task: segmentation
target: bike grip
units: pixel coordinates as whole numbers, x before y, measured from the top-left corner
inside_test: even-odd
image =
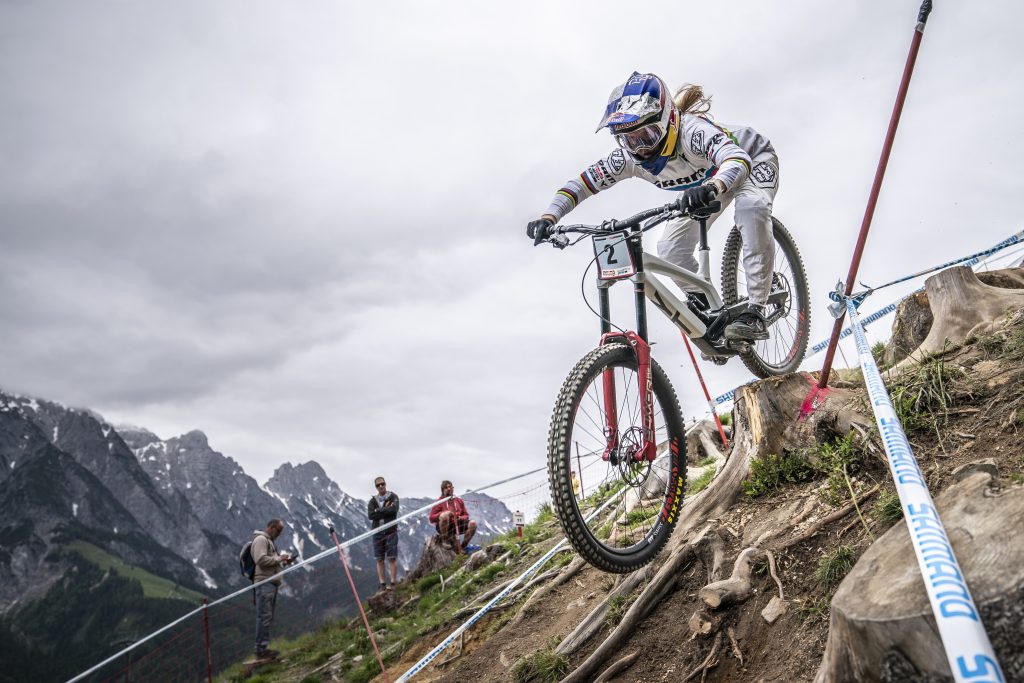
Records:
[[[922,29],[926,22],[932,9],[932,0],[924,0],[920,8],[918,18],[918,24]]]

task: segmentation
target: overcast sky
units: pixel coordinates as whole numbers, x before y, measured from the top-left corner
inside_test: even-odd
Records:
[[[281,462],[315,459],[350,493],[367,495],[378,472],[405,495],[435,495],[439,478],[453,478],[459,491],[543,465],[549,413],[566,372],[598,339],[598,323],[580,299],[580,279],[592,253],[586,242],[565,252],[533,247],[523,231],[560,185],[614,146],[607,133],[593,134],[609,91],[635,70],[657,72],[674,87],[688,81],[705,86],[720,122],[751,125],[772,140],[782,160],[775,214],[792,230],[804,255],[812,289],[812,343],[829,333],[826,294],[846,272],[918,13],[918,1],[815,2],[735,0],[716,13],[705,3],[518,2],[514,3],[7,2],[0,10],[0,388],[98,410],[111,421],[146,426],[164,439],[197,428],[262,483]],[[1018,32],[1024,12],[1018,2],[939,2],[931,15],[860,273],[862,281],[877,283],[993,245],[1024,226],[1020,172],[1023,53]],[[703,412],[704,401],[678,336],[652,309],[655,356],[668,371],[689,417]],[[572,214],[573,223],[625,216],[676,197],[636,179],[588,201]],[[701,367],[715,395],[750,379],[741,364]],[[716,277],[727,220],[711,233]],[[871,312],[899,294],[889,289],[864,305]],[[623,324],[632,320],[628,298],[615,300]],[[888,319],[873,334],[888,335]]]

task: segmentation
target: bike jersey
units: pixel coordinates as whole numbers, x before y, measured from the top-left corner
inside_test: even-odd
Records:
[[[775,152],[768,139],[749,127],[729,127],[718,124],[703,116],[683,113],[679,130],[668,133],[677,137],[673,146],[671,138],[665,142],[674,150],[667,156],[660,156],[649,162],[637,163],[621,149],[616,149],[560,188],[545,213],[559,220],[587,198],[627,178],[639,177],[661,188],[676,191],[696,186],[713,177],[723,182],[727,191],[739,185],[751,174],[761,181],[774,181],[775,168],[764,157],[775,158]],[[757,159],[759,163],[753,164],[751,159]]]

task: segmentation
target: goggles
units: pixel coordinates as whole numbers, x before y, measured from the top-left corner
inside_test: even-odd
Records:
[[[614,136],[617,143],[621,147],[635,157],[642,159],[649,157],[658,150],[667,132],[667,128],[657,121],[628,132],[615,133]]]

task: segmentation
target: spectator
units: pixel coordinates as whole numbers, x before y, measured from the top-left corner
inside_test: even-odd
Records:
[[[571,473],[571,483],[574,494],[577,497],[579,497],[581,492],[580,482],[574,469]]]
[[[454,488],[451,481],[446,480],[441,483],[441,495],[439,499],[450,498],[433,506],[429,516],[429,521],[434,524],[440,536],[452,546],[457,554],[464,554],[467,550],[469,542],[475,533],[477,526],[475,521],[470,520],[466,507],[462,499],[453,495]],[[459,535],[463,535],[463,540],[459,542]]]
[[[380,592],[394,587],[397,582],[397,559],[398,529],[396,525],[373,535],[374,556],[376,560]],[[385,481],[383,477],[378,477],[375,481],[376,494],[368,501],[368,516],[372,523],[372,528],[376,528],[381,525],[395,520],[399,512],[399,498],[395,493],[387,490]],[[390,585],[386,583],[385,560],[390,559]]]
[[[272,659],[278,656],[280,652],[268,648],[270,641],[270,629],[274,616],[277,594],[281,583],[281,579],[271,579],[285,566],[294,561],[288,553],[278,553],[274,543],[284,529],[284,523],[279,519],[272,519],[267,523],[265,531],[255,531],[251,551],[255,567],[254,581],[258,584],[265,579],[271,580],[255,587],[255,594],[257,613],[255,654],[257,659]]]

